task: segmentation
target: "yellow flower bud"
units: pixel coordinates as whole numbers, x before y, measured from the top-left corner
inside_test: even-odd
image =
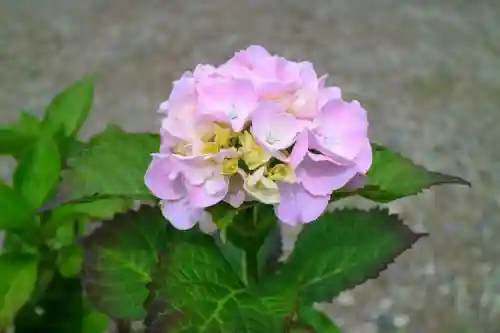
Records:
[[[278,180],[286,182],[294,182],[295,180],[295,175],[293,169],[287,164],[278,164],[274,166],[268,171],[268,175],[267,178],[271,180]]]
[[[244,131],[239,138],[241,146],[240,151],[242,152],[242,156],[243,160],[250,170],[253,170],[265,163],[270,159],[270,155],[263,150],[263,148],[258,145],[252,135],[248,131]]]
[[[216,143],[211,142],[207,142],[206,144],[205,142],[201,148],[201,153],[206,154],[213,154],[218,152],[220,148],[218,144]]]
[[[232,134],[232,132],[231,128],[214,123],[214,130],[215,136],[214,141],[221,147],[228,147],[229,145]]]
[[[225,175],[232,175],[236,173],[238,168],[238,159],[236,158],[232,158],[230,159],[225,159],[223,162],[222,167],[222,174]]]

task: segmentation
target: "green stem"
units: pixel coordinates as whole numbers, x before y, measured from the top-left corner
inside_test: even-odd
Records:
[[[246,251],[245,256],[246,269],[247,279],[248,282],[257,283],[258,281],[258,264],[257,257],[256,253],[248,251]]]
[[[258,264],[257,253],[259,252],[252,249],[247,248],[245,252],[245,260],[247,281],[253,283],[257,283],[259,279]],[[251,224],[254,229],[258,221],[258,206],[256,205],[250,209],[252,209],[252,222]]]

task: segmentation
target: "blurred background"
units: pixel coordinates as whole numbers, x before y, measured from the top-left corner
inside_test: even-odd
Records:
[[[14,122],[21,107],[39,115],[54,94],[70,83],[86,74],[95,73],[98,79],[93,114],[83,131],[85,137],[101,130],[109,123],[116,123],[129,130],[154,131],[158,129],[157,105],[168,97],[173,79],[199,63],[221,63],[236,51],[252,44],[261,44],[271,51],[296,60],[311,60],[320,74],[329,73],[329,83],[341,86],[349,99],[359,99],[369,112],[372,139],[389,146],[431,169],[464,177],[474,185],[470,188],[452,186],[433,189],[418,196],[392,203],[389,208],[403,216],[411,227],[418,231],[428,231],[430,235],[404,254],[379,278],[342,295],[331,304],[320,305],[349,333],[500,333],[500,0],[376,0],[141,0],[0,0],[0,122]],[[3,158],[0,163],[1,177],[7,177],[14,163]],[[297,229],[284,231],[286,249],[291,250]],[[367,206],[365,202],[354,200],[345,204]]]

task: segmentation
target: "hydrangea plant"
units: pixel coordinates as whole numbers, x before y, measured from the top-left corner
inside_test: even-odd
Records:
[[[348,209],[328,210],[329,203],[357,195],[381,204],[418,193],[436,184],[469,184],[460,178],[426,170],[395,152],[369,141],[367,113],[359,101],[345,101],[340,88],[326,86],[326,75],[319,77],[310,62],[297,62],[273,55],[260,46],[250,46],[219,66],[199,65],[176,80],[167,101],[160,104],[161,125],[159,134],[127,132],[113,125],[83,143],[75,137],[91,108],[92,79],[80,80],[51,101],[42,122],[23,112],[19,122],[0,131],[0,152],[18,158],[12,185],[0,183],[1,226],[8,234],[0,261],[0,329],[15,325],[17,332],[103,332],[109,318],[116,322],[119,332],[177,333],[256,333],[341,332],[331,319],[313,307],[314,303],[333,300],[339,293],[375,277],[422,236],[405,226],[399,217],[382,207],[369,210]],[[303,227],[290,256],[283,260],[280,224]],[[102,221],[101,225],[88,232],[91,221]],[[68,309],[68,314],[58,315],[59,309]]]

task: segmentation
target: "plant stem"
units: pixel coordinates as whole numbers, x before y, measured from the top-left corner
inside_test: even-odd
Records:
[[[249,282],[257,283],[258,281],[258,267],[257,254],[254,252],[246,251],[245,256],[247,280]]]
[[[259,278],[257,254],[259,252],[253,249],[247,248],[245,252],[245,259],[247,279],[248,282],[257,283]],[[258,206],[255,206],[251,208],[252,210],[252,222],[251,224],[254,229],[258,222]]]
[[[117,321],[116,319],[116,332],[119,333],[132,333],[130,321],[122,319],[118,319]]]

